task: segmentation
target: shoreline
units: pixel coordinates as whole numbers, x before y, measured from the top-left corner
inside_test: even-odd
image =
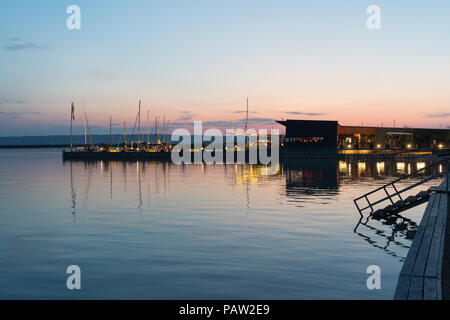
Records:
[[[49,148],[68,148],[71,146],[65,145],[0,145],[0,149],[30,149]],[[82,145],[79,145],[75,146],[74,144],[73,148],[80,147],[82,147]]]

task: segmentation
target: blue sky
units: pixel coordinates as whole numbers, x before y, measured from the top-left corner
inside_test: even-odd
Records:
[[[394,119],[399,126],[442,127],[450,126],[450,40],[450,2],[434,0],[432,5],[422,1],[211,1],[19,1],[2,1],[0,10],[0,136],[63,134],[68,133],[69,107],[72,100],[76,106],[76,125],[80,125],[82,103],[86,104],[90,124],[100,133],[108,126],[110,113],[118,127],[125,120],[131,127],[137,111],[137,101],[141,99],[145,114],[150,109],[152,119],[156,116],[165,116],[177,127],[196,120],[225,124],[242,122],[246,96],[250,99],[250,116],[253,126],[272,126],[270,119],[293,118],[338,120],[344,125],[391,125]],[[67,30],[66,25],[66,7],[76,3],[81,9],[81,30]],[[367,30],[366,25],[366,8],[373,3],[381,8],[381,30]]]

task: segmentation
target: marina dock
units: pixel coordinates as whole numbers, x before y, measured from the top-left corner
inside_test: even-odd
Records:
[[[171,152],[89,152],[67,151],[63,151],[63,160],[67,160],[96,161],[171,161]]]
[[[408,253],[400,274],[395,294],[393,299],[400,300],[441,300],[448,289],[448,282],[445,281],[446,275],[446,262],[450,253],[448,234],[449,204],[448,197],[449,173],[443,181],[437,188],[433,188],[421,222]]]

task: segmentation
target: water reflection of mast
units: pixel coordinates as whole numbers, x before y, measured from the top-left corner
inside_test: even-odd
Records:
[[[156,168],[155,173],[155,193],[159,193],[159,189],[158,176],[158,168]],[[156,164],[157,167],[161,166],[159,165],[161,164]]]
[[[91,181],[91,175],[90,175],[88,171],[88,174],[87,173],[88,178],[87,185],[85,184],[86,185],[85,190],[83,205],[84,208],[86,208],[86,205],[88,201],[88,195],[90,187]],[[86,169],[88,165],[89,164],[85,163],[85,172],[84,177],[86,177],[86,173]]]
[[[138,181],[138,208],[140,213],[142,214],[142,209],[143,205],[142,198],[141,178],[140,168],[139,161],[137,163]]]
[[[111,163],[109,167],[110,173],[110,199],[112,199],[112,191],[113,179],[112,168]]]
[[[167,171],[166,164],[164,161],[163,166],[164,182],[164,194],[168,193],[167,192],[167,183],[166,178],[167,180],[167,174],[166,169]]]
[[[123,186],[124,184],[124,192],[126,195],[127,189],[126,187],[127,183],[126,175],[127,171],[126,166],[126,162],[124,162],[122,163],[123,169],[123,173],[124,181]]]
[[[150,179],[150,172],[146,172],[147,180],[147,190],[148,204],[150,204],[151,200],[151,196]],[[150,166],[150,170],[151,172],[151,168]]]
[[[74,221],[75,223],[76,209],[76,193],[74,189],[73,180],[73,170],[72,166],[73,164],[71,160],[70,163],[70,174],[71,192],[71,200],[72,198],[71,212],[73,216]]]
[[[246,189],[246,193],[247,207],[249,210],[250,206],[249,191],[249,185],[250,181],[248,180],[247,179]]]

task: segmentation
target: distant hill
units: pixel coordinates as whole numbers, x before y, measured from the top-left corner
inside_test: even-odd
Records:
[[[70,145],[70,135],[53,135],[51,136],[30,136],[8,137],[0,137],[0,146],[55,146]],[[98,145],[110,142],[110,135],[92,135],[92,139],[94,144]],[[84,136],[80,135],[73,135],[73,145],[84,145]],[[123,139],[120,134],[113,134],[112,137],[113,144],[119,144],[119,138],[123,144]],[[151,134],[150,139],[151,143],[156,141],[156,136]],[[131,137],[127,135],[127,141],[129,145],[131,142]],[[133,136],[133,141],[137,141],[137,135]],[[147,136],[140,139],[147,141]],[[162,135],[159,135],[159,139],[162,140]],[[90,143],[88,137],[88,144]]]

